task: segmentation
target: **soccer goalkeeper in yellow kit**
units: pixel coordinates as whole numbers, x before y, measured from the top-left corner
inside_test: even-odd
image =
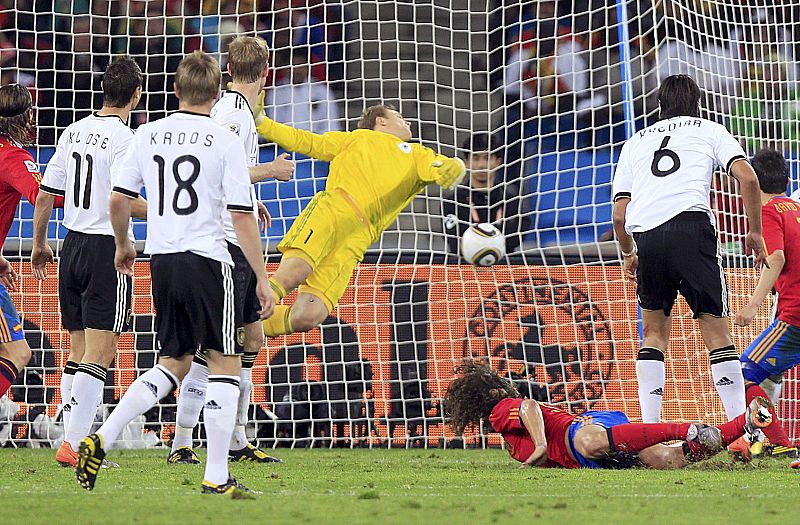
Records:
[[[464,164],[460,159],[443,156],[424,146],[407,142],[412,136],[409,123],[392,106],[376,105],[364,110],[357,130],[350,132],[330,132],[320,135],[281,124],[266,118],[261,111],[256,116],[258,134],[288,150],[331,163],[325,191],[316,194],[299,216],[278,246],[283,258],[270,280],[274,291],[279,300],[299,286],[299,295],[292,306],[276,305],[273,316],[263,322],[265,336],[274,336],[310,330],[324,321],[343,295],[354,269],[369,247],[395,219],[411,200],[429,184],[435,183],[448,188],[457,186],[466,172]]]

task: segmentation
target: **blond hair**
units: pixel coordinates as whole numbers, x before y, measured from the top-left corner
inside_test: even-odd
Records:
[[[228,66],[232,77],[234,81],[245,83],[250,83],[255,82],[262,76],[269,59],[269,49],[265,40],[259,37],[243,36],[239,36],[230,43],[228,49]]]
[[[218,62],[211,56],[199,50],[197,50],[182,59],[177,69],[174,81],[176,89],[180,91],[180,98],[182,102],[191,105],[202,105],[214,99],[219,91],[221,80],[221,72]]]
[[[379,105],[374,105],[369,107],[364,110],[358,123],[358,128],[374,130],[377,123],[377,118],[381,117],[383,118],[387,117],[390,111],[397,111],[394,105],[388,104],[383,104]]]

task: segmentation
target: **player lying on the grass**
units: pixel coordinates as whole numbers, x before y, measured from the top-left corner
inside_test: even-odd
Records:
[[[109,214],[109,199],[111,195],[111,171],[118,168],[133,138],[133,132],[127,125],[130,113],[137,106],[141,96],[142,74],[136,62],[127,56],[108,64],[102,80],[103,106],[99,111],[68,126],[61,135],[55,153],[48,163],[36,204],[33,221],[34,233],[31,262],[36,279],[47,278],[47,264],[53,262],[53,251],[47,243],[47,229],[55,198],[65,198],[63,225],[69,230],[60,252],[58,291],[62,326],[69,332],[70,352],[60,380],[65,439],[56,454],[56,461],[63,466],[75,467],[79,442],[88,435],[101,402],[108,368],[115,358],[119,334],[129,330],[132,292],[132,279],[117,272],[114,266],[115,244]],[[146,202],[140,196],[133,204],[133,216],[146,219]],[[133,242],[133,231],[129,228],[129,239]]]
[[[365,109],[355,132],[329,132],[321,135],[290,127],[273,121],[264,115],[263,106],[256,109],[257,130],[260,135],[286,149],[325,161],[331,161],[325,190],[316,194],[299,216],[278,246],[283,255],[280,264],[270,281],[278,301],[299,286],[299,294],[292,306],[277,305],[274,314],[262,324],[267,337],[311,330],[325,320],[344,293],[357,263],[361,261],[366,251],[418,193],[431,183],[453,189],[466,173],[463,161],[438,154],[429,148],[408,142],[412,137],[409,123],[390,105],[376,105]]]
[[[294,162],[281,155],[272,162],[258,165],[258,135],[251,109],[256,103],[264,87],[268,71],[269,49],[262,38],[244,36],[234,39],[228,46],[228,72],[234,81],[210,111],[212,119],[227,129],[237,134],[243,140],[248,158],[251,182],[255,183],[267,177],[288,180],[293,174]],[[239,397],[235,428],[231,438],[229,456],[232,461],[276,462],[281,461],[249,443],[245,433],[252,386],[252,369],[264,340],[259,313],[260,305],[255,292],[256,278],[241,250],[232,223],[231,214],[226,212],[223,218],[228,249],[234,262],[233,279],[235,290],[235,307],[242,317],[244,334],[244,350],[239,381]],[[175,433],[167,462],[197,464],[200,460],[192,449],[193,432],[203,408],[208,380],[207,360],[202,352],[198,350],[188,373],[181,383],[177,409]],[[251,199],[263,209],[263,226],[270,219],[251,186]]]
[[[761,191],[763,233],[768,266],[763,269],[757,286],[746,306],[737,313],[734,322],[740,326],[749,326],[773,287],[778,293],[777,314],[774,320],[751,344],[740,358],[748,398],[767,395],[760,385],[771,377],[779,376],[800,363],[800,204],[786,196],[789,169],[784,155],[772,149],[762,149],[752,158],[752,164],[758,179]],[[762,430],[770,443],[770,454],[796,456],[797,452],[773,410],[773,423]],[[747,447],[737,449],[748,455]]]
[[[35,121],[31,95],[27,88],[18,84],[8,84],[0,88],[0,164],[2,168],[0,194],[0,247],[2,247],[16,214],[17,207],[23,194],[31,204],[35,204],[40,188],[41,177],[38,166],[31,155],[22,146],[30,144],[34,136]],[[22,324],[8,290],[17,291],[18,275],[9,262],[0,254],[0,398],[4,395],[31,358],[31,351],[23,333]],[[54,204],[59,207],[63,206],[63,197]]]
[[[511,383],[485,364],[470,359],[455,369],[460,376],[449,385],[444,402],[445,417],[458,434],[471,424],[476,426],[482,421],[489,421],[494,430],[502,434],[505,447],[513,458],[526,466],[577,468],[622,468],[638,466],[660,469],[680,468],[691,462],[711,457],[747,431],[768,425],[771,418],[767,399],[755,398],[745,412],[732,420],[716,427],[698,423],[631,423],[622,411],[591,411],[576,415],[548,404],[522,398]],[[679,446],[663,445],[663,441],[683,441]]]
[[[123,162],[122,169],[114,172],[110,212],[116,243],[115,266],[120,273],[131,275],[136,252],[126,236],[132,203],[143,187],[149,196],[146,251],[151,257],[153,304],[156,314],[156,335],[159,351],[159,364],[136,378],[100,430],[81,441],[75,475],[84,489],[93,489],[106,448],[111,446],[127,424],[176,388],[188,371],[197,348],[205,351],[210,373],[205,400],[205,426],[208,442],[205,475],[201,487],[204,493],[222,494],[246,490],[228,474],[228,453],[238,405],[242,341],[236,334],[242,323],[234,304],[233,261],[227,248],[222,216],[226,210],[231,212],[233,226],[242,251],[257,279],[256,290],[264,319],[272,313],[274,298],[268,281],[254,209],[244,147],[240,138],[208,117],[219,92],[221,73],[217,61],[199,50],[183,58],[176,71],[174,83],[180,111],[140,127]]]

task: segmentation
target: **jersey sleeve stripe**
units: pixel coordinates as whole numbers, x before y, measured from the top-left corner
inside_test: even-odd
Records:
[[[626,198],[630,199],[631,197],[631,193],[629,192],[619,192],[614,196],[613,201],[615,202],[621,199]]]
[[[137,199],[139,197],[139,193],[120,187],[116,186],[115,185],[112,189],[113,192],[116,192],[124,195],[128,197],[133,199]]]
[[[246,212],[252,212],[253,210],[253,206],[251,205],[245,205],[231,204],[227,205],[227,211]]]
[[[65,196],[65,190],[59,189],[44,185],[40,185],[40,190],[49,194],[51,194],[57,196]]]
[[[728,161],[726,168],[726,172],[729,173],[731,168],[733,164],[734,163],[739,160],[747,160],[745,156],[740,155],[736,155]]]

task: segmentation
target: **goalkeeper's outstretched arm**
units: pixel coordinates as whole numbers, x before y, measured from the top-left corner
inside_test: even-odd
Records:
[[[276,122],[266,116],[264,109],[264,98],[265,92],[262,90],[253,109],[253,115],[256,126],[257,133],[266,140],[273,142],[286,150],[299,153],[323,161],[331,161],[342,149],[349,139],[349,132],[330,132],[320,135]]]
[[[316,134],[305,130],[299,129],[273,121],[267,117],[262,117],[257,127],[258,134],[265,139],[275,143],[286,150],[299,153],[323,161],[331,161],[342,149],[349,140],[350,134],[346,132],[328,132],[324,134]]]
[[[450,158],[436,153],[429,148],[419,145],[414,146],[418,174],[421,180],[430,183],[435,183],[447,189],[454,189],[459,185],[466,175],[466,167],[463,161],[457,157]]]

